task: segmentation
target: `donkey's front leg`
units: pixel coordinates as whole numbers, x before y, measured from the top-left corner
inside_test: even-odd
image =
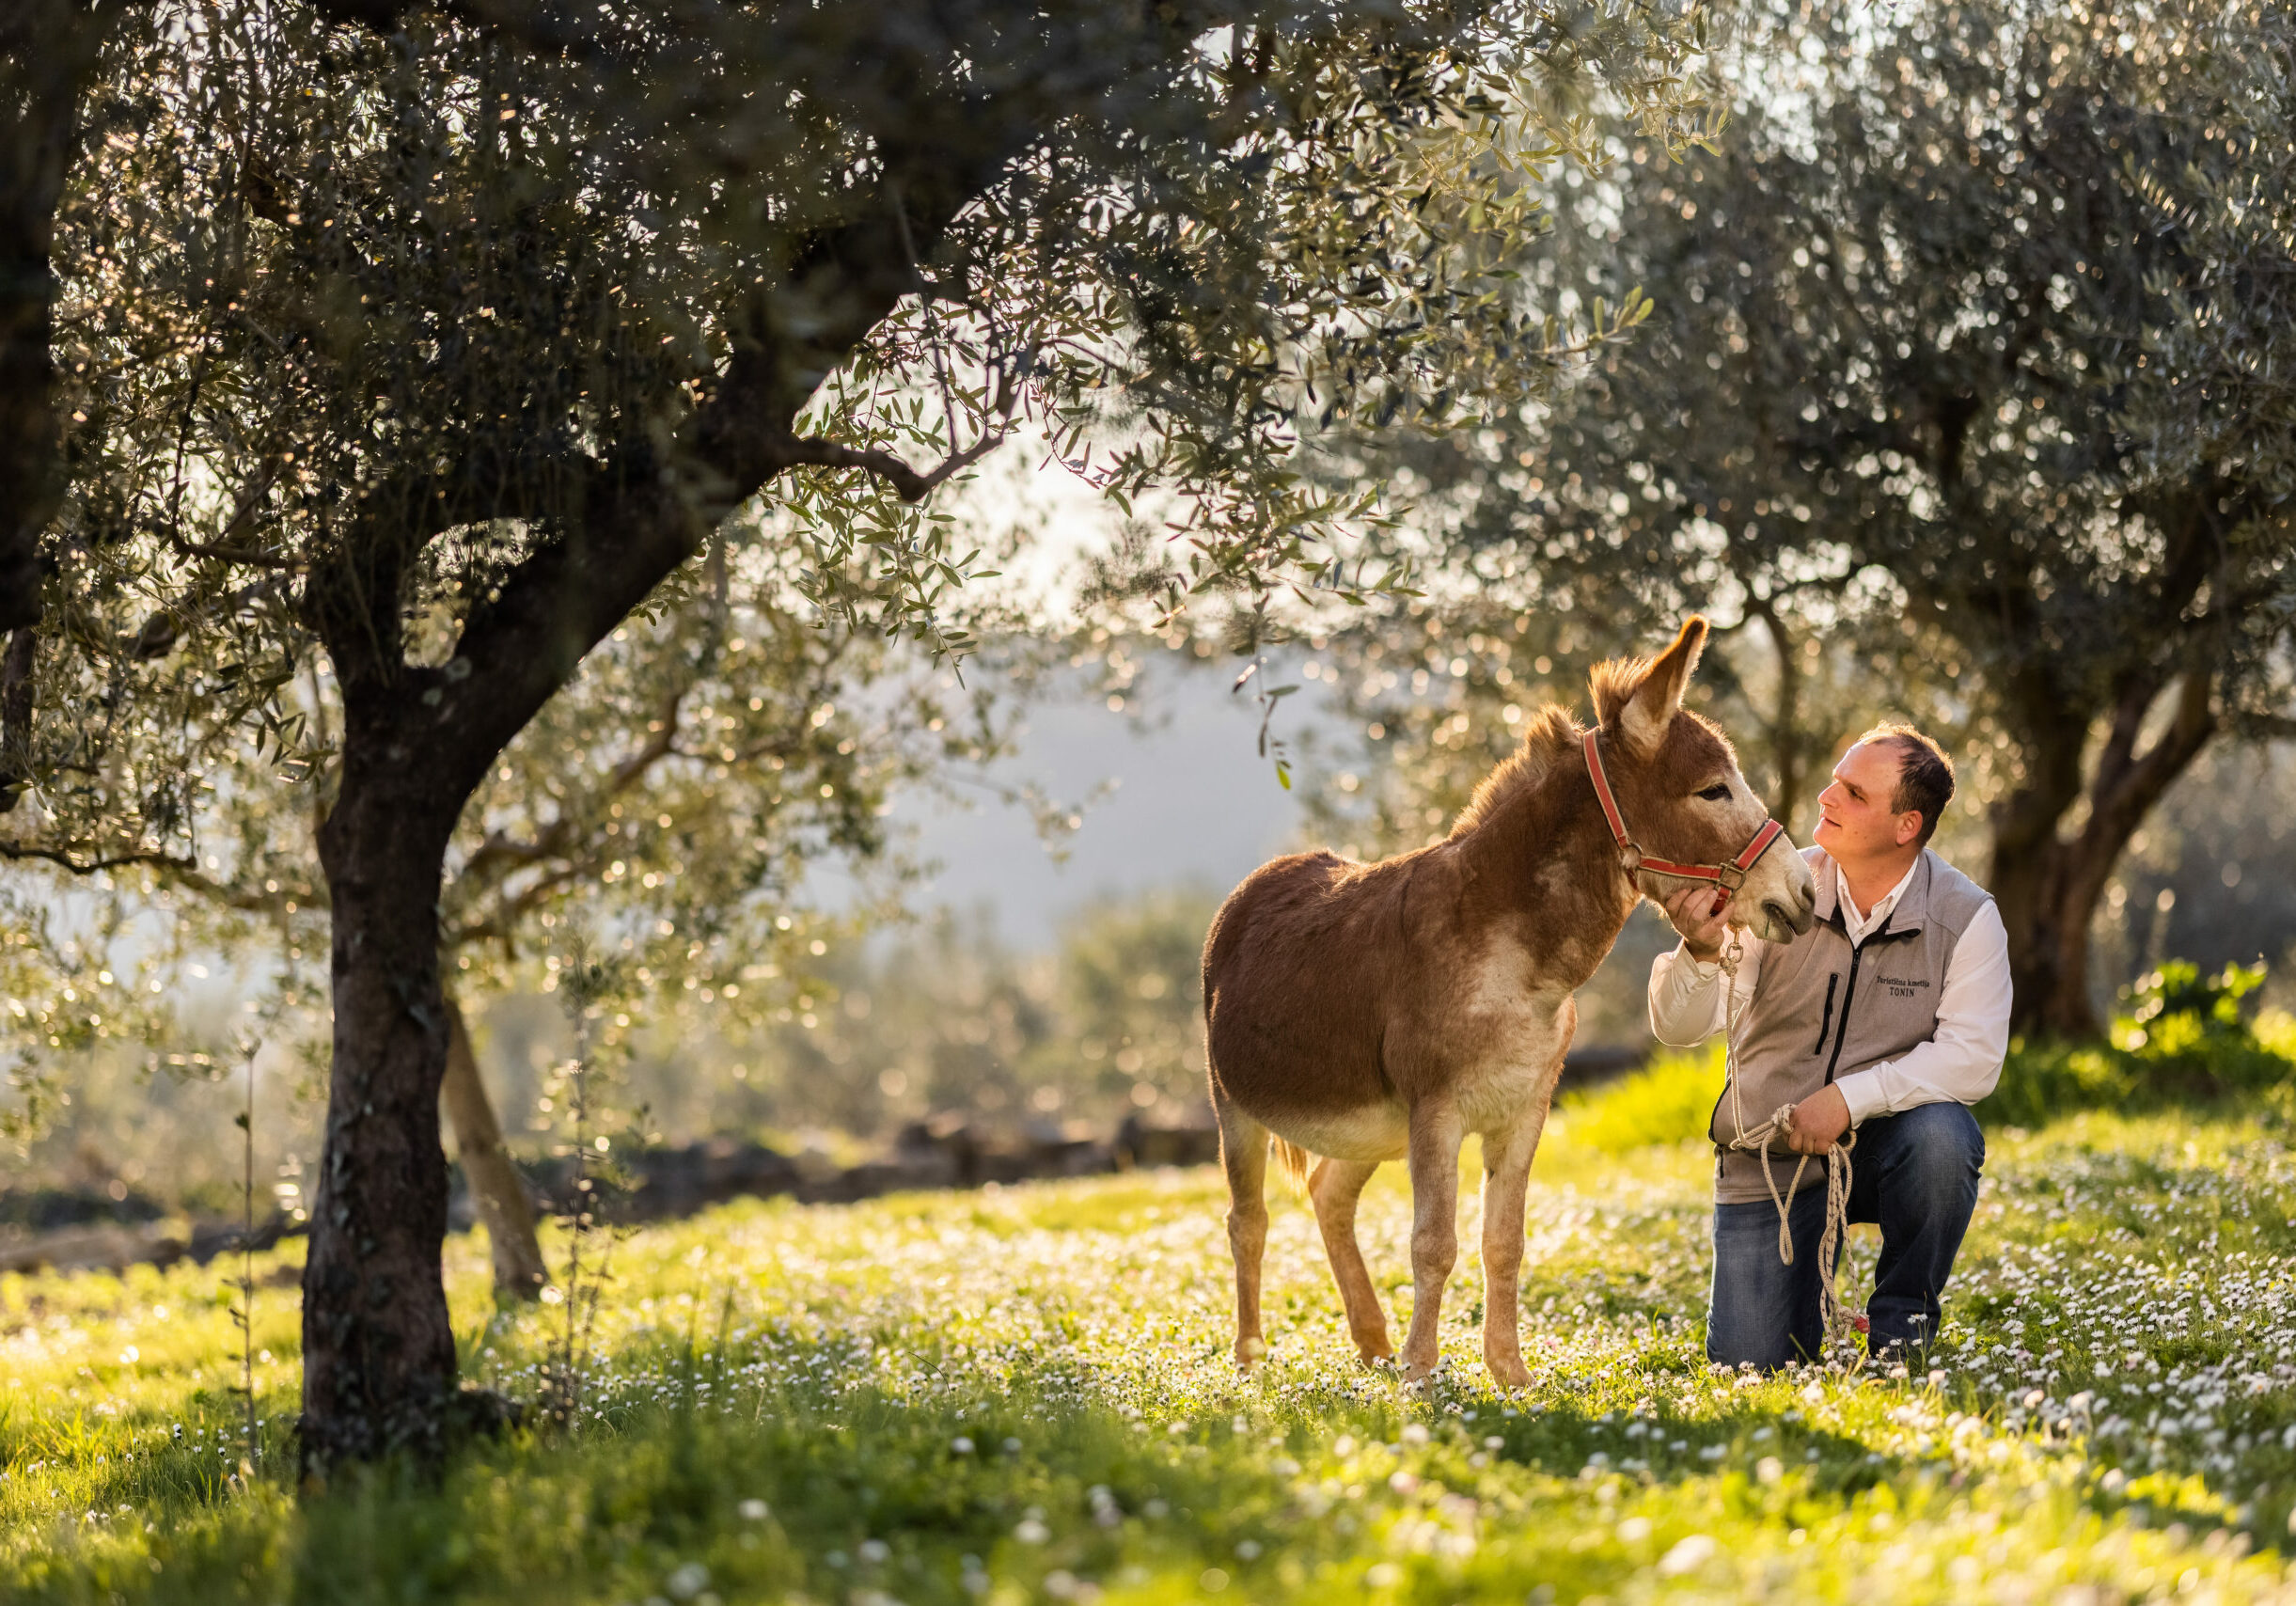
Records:
[[[1413,1192],[1414,1220],[1411,1243],[1414,1305],[1401,1357],[1405,1377],[1415,1379],[1429,1376],[1439,1359],[1439,1316],[1445,1283],[1455,1263],[1458,1160],[1464,1128],[1456,1110],[1446,1101],[1427,1099],[1410,1110],[1408,1162]]]
[[[1547,1110],[1543,1099],[1506,1131],[1484,1135],[1486,1172],[1483,1194],[1482,1255],[1486,1283],[1483,1345],[1486,1362],[1495,1381],[1503,1387],[1527,1387],[1533,1379],[1521,1358],[1519,1332],[1519,1274],[1525,1248],[1524,1219],[1528,1178]]]

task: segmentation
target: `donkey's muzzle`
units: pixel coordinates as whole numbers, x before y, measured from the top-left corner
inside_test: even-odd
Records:
[[[1805,886],[1795,889],[1795,895],[1787,899],[1773,897],[1765,899],[1760,906],[1772,931],[1790,930],[1796,937],[1804,934],[1814,925],[1815,892],[1812,888]]]

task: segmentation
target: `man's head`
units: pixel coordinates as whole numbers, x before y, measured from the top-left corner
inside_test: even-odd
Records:
[[[1953,765],[1934,741],[1910,726],[1891,723],[1879,726],[1861,736],[1835,765],[1832,782],[1819,796],[1820,821],[1812,839],[1838,862],[1852,864],[1911,857],[1926,845],[1955,791]]]

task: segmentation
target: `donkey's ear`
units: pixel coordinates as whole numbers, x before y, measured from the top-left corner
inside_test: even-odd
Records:
[[[1644,758],[1656,755],[1676,713],[1707,638],[1708,627],[1702,616],[1694,615],[1686,620],[1673,644],[1654,660],[1620,712],[1620,732],[1629,748]]]

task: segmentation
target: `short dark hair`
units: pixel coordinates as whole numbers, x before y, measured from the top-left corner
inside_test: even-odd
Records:
[[[1926,846],[1955,792],[1956,777],[1950,759],[1933,739],[1909,724],[1884,721],[1858,738],[1858,744],[1886,744],[1899,754],[1900,768],[1891,805],[1895,812],[1918,811],[1922,816],[1922,828],[1915,846]]]

